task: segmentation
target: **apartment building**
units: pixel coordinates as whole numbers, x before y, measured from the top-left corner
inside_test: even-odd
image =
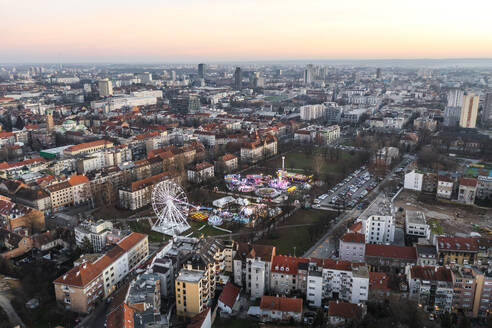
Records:
[[[488,199],[492,198],[492,177],[488,176],[478,176],[477,179],[477,183],[476,198],[482,200]],[[491,100],[492,98],[492,93],[491,95]]]
[[[40,211],[11,201],[7,199],[0,199],[0,216],[3,220],[6,229],[11,232],[15,232],[18,230],[27,230],[28,234],[34,231],[43,231],[45,228],[45,221],[44,214]]]
[[[274,246],[266,245],[258,245],[247,243],[236,243],[233,258],[233,265],[234,283],[239,286],[240,286],[249,294],[251,299],[256,299],[260,298],[270,290],[270,272],[273,258],[276,254],[276,249]]]
[[[209,239],[200,239],[195,244],[196,248],[192,251],[186,253],[178,260],[182,265],[175,280],[176,309],[178,316],[192,317],[200,313],[211,304],[215,295],[217,283],[220,279],[220,275],[224,270],[225,266],[224,261],[225,260],[224,247],[220,242]]]
[[[109,141],[105,140],[97,140],[67,147],[63,151],[65,156],[70,156],[85,155],[97,152],[104,149],[113,147],[113,143]]]
[[[341,237],[339,241],[339,256],[341,260],[353,262],[363,262],[365,259],[365,235],[358,233],[348,232]]]
[[[401,273],[405,271],[405,267],[409,264],[415,264],[417,261],[417,257],[416,248],[410,247],[390,245],[366,244],[365,255],[365,261],[370,268],[371,271]]]
[[[473,238],[457,237],[446,237],[440,236],[436,238],[437,253],[438,251],[439,262],[441,265],[454,264],[462,265],[471,264],[475,263],[477,252],[478,254],[478,248],[477,239]]]
[[[454,186],[454,182],[451,178],[447,176],[440,175],[438,176],[438,180],[437,197],[440,198],[447,199],[451,199],[453,192]]]
[[[99,252],[104,249],[108,245],[115,244],[127,235],[130,231],[123,231],[118,229],[114,229],[111,221],[98,220],[100,221],[86,221],[74,228],[75,239],[76,245],[80,247],[83,246],[86,239],[90,241],[92,248],[94,252]]]
[[[473,310],[472,317],[487,317],[492,310],[492,271],[487,268],[483,268],[472,267],[472,274],[475,280],[475,293],[473,303]]]
[[[404,175],[405,176],[404,181],[404,188],[407,189],[411,190],[420,191],[422,190],[423,178],[423,173],[414,170]]]
[[[416,246],[417,258],[417,265],[422,266],[437,266],[438,258],[436,246],[434,245],[417,244]]]
[[[365,242],[375,244],[386,244],[394,242],[395,227],[395,223],[393,215],[372,215],[362,221],[362,230],[365,236]]]
[[[72,188],[73,198],[73,204],[78,205],[86,203],[92,198],[92,196],[89,179],[83,175],[77,175],[69,178],[68,181]]]
[[[250,142],[245,142],[241,147],[241,161],[247,163],[256,163],[261,160],[275,155],[277,154],[277,139],[275,136],[267,135],[262,139],[258,138],[254,141]]]
[[[289,296],[292,292],[297,291],[306,292],[309,259],[282,255],[275,255],[272,260],[270,278],[270,292],[276,294]]]
[[[411,211],[407,210],[405,216],[405,238],[407,245],[412,245],[417,242],[419,238],[423,238],[428,239],[430,235],[430,227],[426,221],[425,214],[420,211]]]
[[[145,206],[151,203],[151,198],[152,192],[154,185],[162,181],[163,181],[175,178],[174,173],[168,171],[139,180],[133,182],[128,186],[123,187],[118,190],[119,194],[119,203],[120,207],[125,208],[131,210],[135,210]]]
[[[476,179],[472,178],[462,178],[459,182],[458,201],[462,202],[469,205],[474,204],[477,191],[477,186],[478,184]]]
[[[474,303],[476,284],[475,278],[473,274],[473,270],[471,268],[463,267],[459,266],[452,269],[453,295],[453,300],[452,302],[453,310],[461,312],[467,316],[472,316],[473,314]]]
[[[369,271],[367,266],[363,263],[329,259],[317,259],[311,258],[309,264],[309,271],[307,281],[306,299],[309,305],[316,307],[320,307],[323,300],[328,299],[335,298],[355,303],[359,303],[367,301],[369,292]]]
[[[238,157],[232,154],[226,154],[222,156],[221,156],[217,162],[216,160],[215,167],[216,165],[216,170],[221,173],[229,173],[235,171],[238,167]]]
[[[214,165],[211,164],[207,162],[203,162],[195,165],[187,171],[188,175],[188,181],[194,183],[201,183],[210,179],[214,177]]]
[[[57,278],[54,282],[56,300],[66,308],[72,311],[82,313],[89,313],[94,309],[96,302],[106,298],[115,290],[117,286],[126,276],[130,272],[142,261],[147,257],[149,252],[147,235],[133,232],[122,240],[108,252],[100,257],[95,262],[85,262],[73,268],[63,275]]]
[[[447,312],[451,312],[453,304],[453,278],[451,270],[443,267],[421,266],[414,265],[406,267],[406,273],[408,281],[410,297],[418,302],[426,311],[440,313]]]
[[[71,184],[67,181],[63,181],[55,184],[49,185],[46,189],[50,195],[51,203],[51,207],[54,212],[63,208],[69,206],[73,205],[74,201],[72,188]]]

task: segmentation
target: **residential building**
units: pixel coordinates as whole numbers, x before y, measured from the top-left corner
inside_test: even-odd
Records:
[[[479,102],[479,96],[471,93],[463,97],[463,103],[461,108],[461,112],[459,125],[463,128],[475,128],[477,119]]]
[[[151,198],[152,192],[154,185],[160,182],[165,181],[171,179],[179,179],[175,176],[173,172],[165,172],[155,175],[133,182],[128,186],[121,187],[118,191],[119,193],[119,201],[120,207],[132,210],[135,210],[145,206],[151,203]]]
[[[74,228],[75,239],[76,245],[80,247],[84,246],[85,240],[88,240],[90,243],[94,252],[99,252],[103,250],[106,246],[114,244],[118,242],[128,234],[128,232],[113,228],[113,225],[111,221],[106,221],[101,220],[97,221],[85,221],[81,223],[81,224]]]
[[[349,232],[340,237],[339,243],[339,256],[341,260],[349,261],[354,262],[363,262],[365,259],[365,235],[360,233],[353,233]]]
[[[196,183],[198,184],[206,181],[209,180],[214,177],[214,165],[211,164],[207,162],[203,162],[195,165],[192,168],[188,169],[188,181],[192,183]]]
[[[43,212],[11,201],[7,199],[0,199],[0,216],[3,220],[4,226],[8,231],[13,232],[24,230],[30,234],[33,232],[39,232],[45,230],[45,218]]]
[[[242,71],[240,67],[236,67],[234,75],[234,89],[240,91],[242,88]]]
[[[232,282],[228,282],[225,286],[218,298],[218,306],[221,313],[231,314],[235,311],[238,311],[239,307],[239,301],[241,288],[236,286]]]
[[[324,118],[325,116],[325,110],[326,108],[324,104],[317,104],[315,105],[309,105],[301,106],[300,109],[300,116],[301,120],[306,121],[318,120]]]
[[[487,93],[485,97],[485,101],[483,106],[482,119],[483,120],[485,124],[490,124],[492,121],[492,91],[491,93]]]
[[[275,255],[272,260],[270,276],[270,292],[276,294],[288,296],[293,292],[296,291],[306,292],[306,278],[308,274],[308,267],[309,261],[308,259],[290,256],[280,255]]]
[[[472,268],[459,266],[452,269],[453,287],[453,298],[452,305],[454,311],[462,312],[466,316],[473,316],[474,301],[475,295],[476,283]]]
[[[94,153],[100,151],[104,149],[111,148],[114,146],[112,142],[105,140],[98,140],[94,141],[88,142],[66,147],[63,152],[65,156],[70,156],[85,155]]]
[[[266,245],[259,245],[247,243],[241,243],[239,242],[235,244],[235,248],[233,251],[233,263],[234,283],[239,286],[240,286],[249,294],[251,299],[256,299],[260,298],[270,290],[270,272],[274,256],[276,255],[276,249],[274,246]]]
[[[266,322],[280,322],[278,321],[288,322],[292,321],[297,323],[301,323],[302,319],[303,305],[302,299],[298,298],[277,297],[273,296],[263,296],[260,303],[261,317],[261,321]]]
[[[485,200],[492,198],[492,176],[485,176],[481,175],[477,177],[477,182],[476,199]]]
[[[407,210],[405,217],[405,240],[408,245],[412,245],[417,242],[418,242],[419,238],[423,238],[428,239],[430,236],[430,228],[426,221],[425,214],[420,211],[413,211]]]
[[[113,82],[108,79],[105,79],[98,81],[99,95],[103,98],[114,95],[113,94],[113,90],[112,83]]]
[[[255,141],[249,142],[245,142],[241,147],[241,161],[247,163],[256,163],[261,160],[268,158],[277,154],[277,139],[275,136],[267,135],[262,139],[258,137]]]
[[[370,271],[384,272],[403,273],[407,264],[415,264],[417,261],[417,257],[416,248],[412,247],[389,245],[366,244],[365,257],[365,261],[370,268]]]
[[[459,182],[458,201],[462,202],[469,205],[474,204],[477,191],[477,186],[478,184],[477,179],[471,178],[461,178]]]
[[[50,185],[46,189],[50,195],[51,203],[51,207],[54,213],[59,210],[68,206],[72,206],[74,202],[72,186],[67,180],[62,182]]]
[[[418,244],[416,245],[417,257],[417,265],[422,266],[437,266],[438,264],[438,259],[437,250],[435,245]]]
[[[367,218],[362,220],[362,230],[365,236],[365,243],[382,244],[389,244],[394,241],[395,227],[394,217],[391,215],[372,215]]]
[[[465,265],[474,263],[478,252],[478,246],[477,239],[468,237],[450,237],[438,236],[436,240],[437,252],[438,252],[439,262],[442,265],[452,264]]]
[[[334,301],[329,301],[328,306],[328,316],[330,325],[334,326],[338,326],[342,325],[343,326],[349,325],[352,320],[355,319],[357,315],[363,315],[363,312],[361,308],[358,304],[353,304],[353,303],[336,300]]]
[[[482,268],[473,267],[472,272],[475,282],[475,293],[473,303],[473,310],[472,317],[487,317],[492,309],[492,273],[490,269],[486,268],[482,269]]]
[[[453,192],[454,187],[454,182],[451,178],[447,176],[439,175],[438,178],[437,197],[445,199],[451,199]]]
[[[406,272],[409,288],[410,298],[416,300],[426,311],[440,313],[447,312],[451,312],[453,304],[453,279],[451,270],[443,267],[421,266],[414,265],[407,267]]]
[[[126,276],[130,272],[148,256],[148,240],[147,235],[133,232],[122,240],[107,253],[100,257],[94,262],[85,262],[74,267],[66,273],[58,278],[54,281],[55,293],[57,302],[61,303],[65,308],[75,312],[84,313],[90,313],[95,307],[96,303],[102,299],[106,299],[116,288],[117,286]]]
[[[222,173],[229,173],[235,171],[238,167],[238,157],[232,154],[226,154],[220,157],[219,157],[218,161],[215,162],[216,171]]]
[[[407,189],[411,190],[420,191],[422,190],[423,178],[424,174],[420,172],[414,170],[404,175],[406,176],[405,177],[404,182],[404,188]]]

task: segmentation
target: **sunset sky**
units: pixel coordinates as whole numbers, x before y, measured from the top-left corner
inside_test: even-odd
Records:
[[[0,62],[66,62],[205,61],[238,60],[415,58],[435,58],[492,57],[492,1],[418,0],[180,0],[86,0],[82,1],[68,0],[0,0]]]

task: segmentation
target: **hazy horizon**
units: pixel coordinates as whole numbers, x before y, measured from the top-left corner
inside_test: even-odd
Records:
[[[476,59],[492,58],[492,21],[488,15],[492,10],[492,2],[473,0],[465,9],[462,2],[437,0],[433,1],[416,0],[412,2],[391,0],[366,1],[362,0],[350,0],[336,3],[323,0],[238,0],[234,1],[218,0],[201,1],[195,0],[171,1],[143,0],[138,2],[109,0],[76,2],[53,0],[48,3],[31,0],[17,1],[0,0],[0,27],[4,33],[0,34],[0,63],[103,63],[118,62],[122,63],[231,62],[354,60]]]

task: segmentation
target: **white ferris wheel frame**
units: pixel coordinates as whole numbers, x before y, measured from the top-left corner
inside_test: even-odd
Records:
[[[165,180],[154,186],[152,193],[152,206],[157,218],[157,222],[153,225],[152,230],[168,235],[173,236],[179,235],[190,228],[190,226],[187,221],[190,205],[183,188],[171,180]]]

